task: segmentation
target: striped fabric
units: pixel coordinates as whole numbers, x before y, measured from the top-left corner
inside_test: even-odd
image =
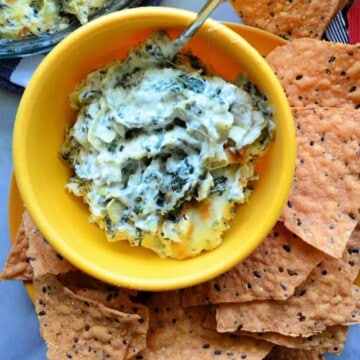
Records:
[[[349,43],[349,36],[347,28],[347,25],[344,14],[340,11],[333,19],[325,31],[325,38],[330,41],[344,43]]]
[[[15,59],[5,59],[0,61],[0,87],[19,93],[21,93],[24,89],[24,88],[16,84],[11,81],[10,80],[11,75],[17,66],[19,64],[20,60],[19,58]]]

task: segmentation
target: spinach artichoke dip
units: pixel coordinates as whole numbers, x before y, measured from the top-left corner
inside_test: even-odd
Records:
[[[38,0],[0,0],[0,39],[20,39],[31,35],[36,36],[48,32],[52,32],[64,29],[68,26],[71,20],[75,18],[82,24],[88,22],[88,17],[96,11],[109,3],[109,0],[46,0],[42,1]]]
[[[271,109],[267,104],[266,99],[253,84],[243,77],[234,84],[212,75],[193,55],[178,55],[171,61],[166,60],[165,54],[171,43],[166,33],[157,33],[131,51],[124,62],[117,61],[88,75],[70,96],[71,105],[78,111],[77,120],[67,132],[60,156],[75,170],[66,187],[72,193],[83,198],[90,208],[90,221],[96,223],[105,230],[108,241],[128,240],[132,246],[141,246],[154,250],[159,256],[181,259],[197,255],[203,251],[217,247],[234,214],[235,205],[245,203],[250,195],[253,181],[258,178],[254,168],[256,160],[264,154],[273,133],[274,126]]]

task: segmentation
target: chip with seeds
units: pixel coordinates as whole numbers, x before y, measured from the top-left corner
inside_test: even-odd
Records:
[[[244,336],[251,336],[255,338],[264,340],[287,348],[307,350],[315,350],[321,353],[329,352],[335,354],[340,354],[344,347],[348,332],[348,326],[338,325],[327,327],[324,331],[318,334],[307,337],[298,336],[294,337],[284,335],[272,332],[260,334],[239,331],[238,334]]]
[[[271,344],[263,341],[246,337],[234,337],[229,334],[220,334],[213,330],[202,327],[202,321],[207,311],[207,307],[196,307],[184,309],[180,304],[181,291],[171,291],[173,292],[152,293],[146,303],[148,305],[150,313],[150,322],[147,340],[147,347],[138,358],[141,359],[154,359],[161,360],[170,359],[174,360],[191,359],[197,360],[218,359],[230,360],[233,359],[242,359],[251,360],[262,359],[268,354],[272,347]]]
[[[47,274],[38,276],[34,279],[35,295],[36,299],[35,306],[40,324],[41,333],[48,346],[47,355],[49,359],[108,359],[130,359],[145,347],[147,324],[139,315],[126,313],[110,308],[96,301],[76,295],[72,291],[61,284],[55,275]]]
[[[233,332],[235,335],[251,337],[269,342],[279,346],[283,346],[290,348],[308,350],[317,350],[322,353],[328,352],[336,354],[341,353],[344,347],[348,331],[348,326],[338,325],[328,327],[321,333],[307,337],[297,336],[296,337],[283,335],[275,332],[269,332],[257,333],[240,330]],[[216,329],[216,324],[215,311],[208,311],[205,319],[203,323],[203,326],[210,329]]]
[[[314,267],[321,261],[323,254],[303,241],[284,227],[283,223],[278,222],[264,241],[249,257],[225,274],[207,282],[191,288],[185,289],[182,301],[183,306],[190,306],[234,302],[269,299],[278,300],[284,300],[292,295],[296,287],[303,282]]]
[[[353,299],[355,303],[354,307],[349,314],[345,322],[346,325],[360,324],[360,287],[355,285],[354,285],[352,289]]]
[[[127,343],[128,348],[133,349],[143,349],[146,345],[146,335],[148,327],[149,316],[147,307],[140,303],[133,302],[131,298],[135,298],[138,291],[121,288],[107,284],[88,275],[80,271],[72,271],[58,275],[58,279],[65,288],[69,289],[74,294],[87,301],[93,301],[101,304],[109,308],[128,314],[135,314],[139,317],[137,321],[143,325],[143,333],[141,333],[128,339],[124,339]]]
[[[233,332],[239,330],[254,332],[275,332],[289,336],[300,336],[307,337],[322,332],[329,326],[344,324],[355,305],[352,292],[351,271],[348,265],[342,260],[329,258],[323,260],[311,273],[304,283],[297,288],[293,296],[284,301],[274,301],[270,300],[231,304],[224,304],[216,305],[216,312],[217,330],[221,332]]]
[[[324,360],[325,358],[323,354],[316,350],[289,349],[289,348],[277,346],[272,349],[272,350],[270,354],[266,357],[265,356],[265,360],[320,360]]]
[[[58,275],[59,281],[77,295],[90,298],[90,299],[101,303],[106,306],[125,312],[131,312],[130,307],[126,308],[127,303],[131,297],[136,297],[138,293],[136,290],[122,288],[105,283],[102,281],[94,278],[78,270],[76,271],[72,271]],[[132,312],[136,312],[133,308]]]
[[[29,247],[27,251],[27,256],[34,270],[34,276],[37,276],[45,274],[52,274],[56,275],[61,273],[65,273],[76,269],[58,253],[56,252],[42,235],[30,216],[29,213],[25,212],[23,216],[25,233],[29,242]]]
[[[358,109],[360,106],[360,44],[355,45],[343,44],[311,39],[298,39],[276,48],[266,56],[266,60],[270,65],[277,76],[285,91],[290,105],[300,107],[311,107],[315,105],[326,107],[334,107],[353,108]]]
[[[352,272],[352,279],[354,282],[357,278],[359,274],[360,268],[360,225],[358,222],[358,224],[351,235],[346,245],[346,250],[345,250],[342,258],[345,261],[350,265]]]
[[[21,222],[20,226],[17,232],[15,241],[13,244],[8,256],[2,272],[0,275],[0,280],[16,280],[31,281],[33,277],[33,269],[29,262],[27,252],[29,245],[28,240],[26,236],[23,222]]]
[[[333,257],[338,258],[342,257],[347,243],[360,218],[360,183],[359,179],[360,169],[360,111],[341,108],[292,108],[297,130],[298,152],[294,180],[287,204],[281,215],[281,219],[287,228],[316,248]]]
[[[275,34],[286,39],[294,39],[303,37],[320,39],[328,25],[342,4],[344,0],[330,0],[326,1],[320,0],[295,0],[297,1],[285,0],[270,1],[268,0],[231,0],[232,5],[239,15],[245,24],[256,27]]]

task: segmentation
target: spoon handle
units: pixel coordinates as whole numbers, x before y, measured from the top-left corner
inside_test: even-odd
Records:
[[[208,0],[198,14],[191,24],[186,28],[174,42],[173,47],[175,53],[181,50],[183,46],[187,43],[198,30],[205,21],[212,13],[218,6],[226,0]]]

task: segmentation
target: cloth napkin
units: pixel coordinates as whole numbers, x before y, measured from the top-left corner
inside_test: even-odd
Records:
[[[34,71],[45,55],[41,54],[21,58],[9,59],[0,60],[0,86],[18,93],[22,93]],[[360,17],[355,18],[354,12],[359,13],[359,6],[355,7],[356,3],[359,4],[360,0],[355,0],[352,7],[349,12],[351,18],[346,16],[346,9],[338,13],[329,25],[325,32],[325,39],[331,41],[345,43],[349,43],[348,21],[359,18]],[[159,5],[160,0],[135,0],[132,6],[147,6],[151,5],[154,6]]]
[[[360,0],[355,0],[352,6],[348,12],[347,14],[347,18],[349,26],[349,39],[351,44],[355,44],[360,42]]]
[[[21,58],[4,59],[0,60],[0,87],[19,93],[22,93],[34,71],[46,54],[37,54]],[[146,6],[156,6],[160,4],[160,0],[134,0],[131,7]]]

